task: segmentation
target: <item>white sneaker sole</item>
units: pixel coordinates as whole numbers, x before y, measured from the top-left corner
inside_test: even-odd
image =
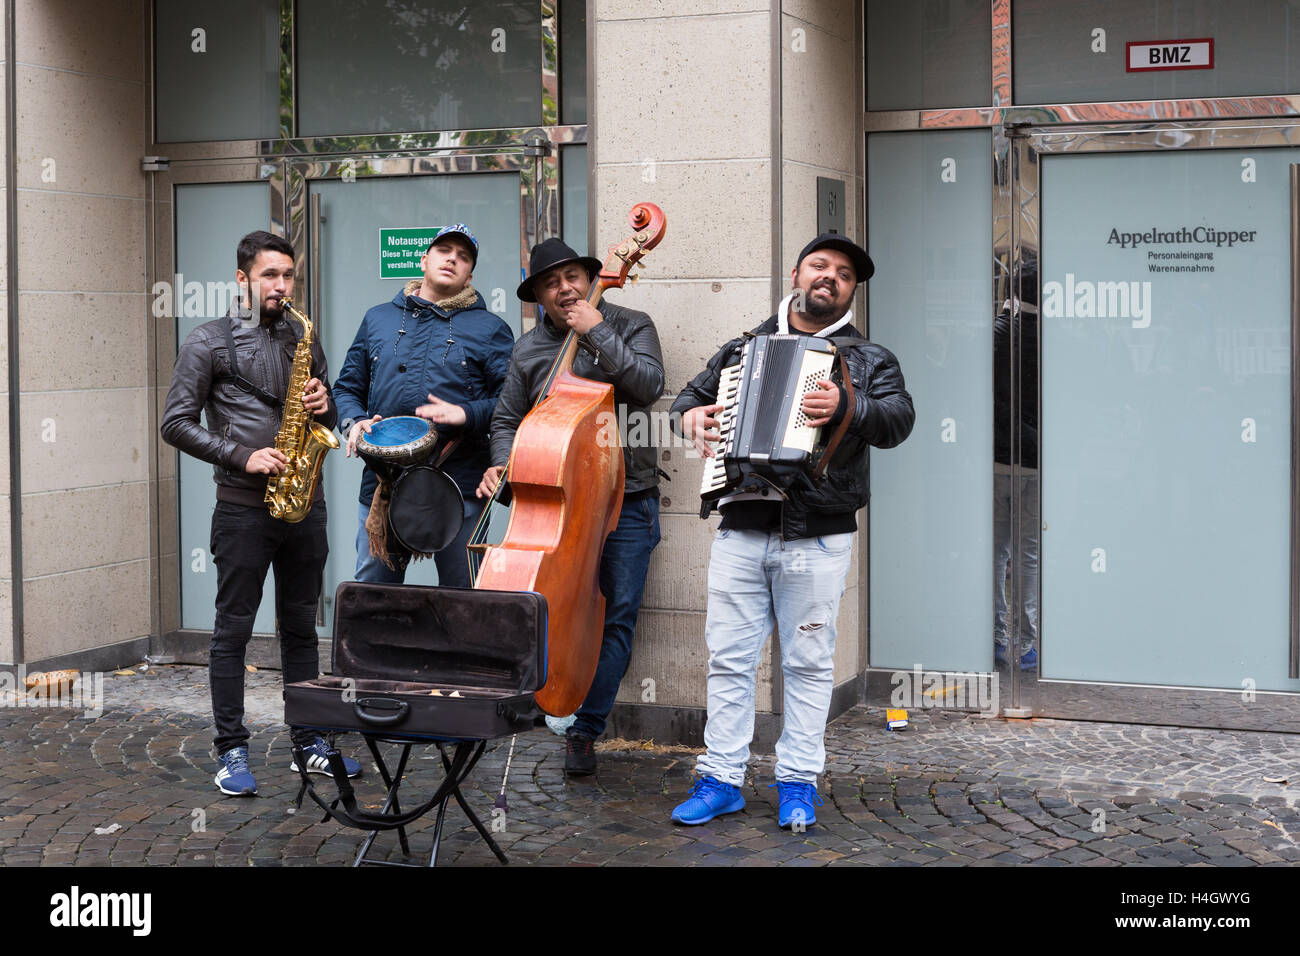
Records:
[[[312,755],[307,758],[307,772],[332,775],[328,760],[326,758],[316,755]],[[296,759],[291,762],[290,768],[291,772],[298,772],[299,770]],[[361,772],[360,767],[355,773],[347,774],[350,779],[359,777]]]
[[[257,792],[256,786],[250,791],[245,791],[226,789],[223,777],[219,774],[214,778],[214,782],[223,794],[231,796],[255,796]]]

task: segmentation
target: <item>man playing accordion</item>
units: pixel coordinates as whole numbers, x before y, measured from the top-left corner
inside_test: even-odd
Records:
[[[753,331],[755,335],[792,334],[832,337],[846,361],[853,392],[825,378],[801,400],[810,427],[837,426],[849,415],[847,429],[820,480],[801,474],[784,490],[746,491],[724,496],[717,503],[723,518],[710,552],[706,630],[708,657],[706,752],[697,759],[697,778],[686,800],[672,812],[674,822],[698,825],[745,806],[741,792],[754,729],[754,686],[761,651],[774,625],[778,628],[784,683],[783,731],[776,745],[780,826],[815,823],[816,782],[825,760],[824,732],[832,693],[836,620],[855,541],[856,512],[868,502],[867,447],[896,447],[911,433],[915,413],[896,357],[868,340],[852,326],[851,302],[857,285],[870,277],[875,268],[866,252],[842,235],[824,233],[803,249],[791,274],[793,290],[780,304],[777,313]],[[729,341],[679,395],[671,410],[683,433],[705,457],[711,457],[719,437],[717,396],[723,369],[739,361],[743,339]]]

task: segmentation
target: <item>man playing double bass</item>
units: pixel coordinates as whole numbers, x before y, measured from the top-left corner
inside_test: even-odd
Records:
[[[531,249],[529,275],[516,290],[520,301],[540,304],[545,312],[540,323],[517,341],[491,425],[491,466],[484,474],[476,494],[488,498],[505,472],[517,429],[540,395],[548,374],[570,328],[581,336],[572,372],[579,377],[613,385],[619,422],[636,422],[661,397],[664,387],[663,363],[656,328],[648,315],[603,301],[595,308],[587,300],[591,284],[601,267],[599,259],[580,256],[559,239],[551,238]],[[605,541],[599,568],[599,584],[606,603],[600,655],[594,679],[566,737],[566,773],[583,776],[596,772],[593,742],[602,733],[627,666],[651,554],[660,539],[657,457],[653,445],[631,448],[624,442],[625,490],[618,524]],[[654,430],[645,427],[635,431],[649,436]]]

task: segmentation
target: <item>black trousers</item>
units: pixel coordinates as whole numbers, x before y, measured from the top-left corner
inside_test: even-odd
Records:
[[[319,676],[318,641],[316,619],[323,570],[328,553],[325,502],[317,501],[302,522],[290,523],[271,517],[265,507],[252,507],[217,501],[212,520],[211,551],[218,575],[215,621],[210,650],[209,674],[218,754],[248,743],[249,733],[243,724],[245,656],[269,567],[274,569],[276,616],[284,684],[310,680]],[[296,743],[309,743],[315,734],[295,729],[291,734]]]

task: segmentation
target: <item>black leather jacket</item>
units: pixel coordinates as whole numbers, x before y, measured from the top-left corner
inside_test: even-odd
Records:
[[[637,421],[634,416],[648,415],[650,407],[663,395],[664,383],[662,354],[655,326],[647,314],[602,301],[598,307],[604,320],[580,338],[572,372],[580,377],[613,384],[615,402],[620,424]],[[493,465],[506,465],[518,426],[538,398],[544,380],[566,336],[546,318],[518,340],[512,353],[509,370],[492,418],[490,444]],[[625,465],[625,493],[635,493],[658,487],[657,449],[647,440],[634,449],[623,442]],[[643,435],[654,435],[647,417],[645,428],[636,430]]]
[[[858,341],[844,348],[855,393],[855,408],[842,408],[831,424],[839,424],[841,414],[851,414],[854,418],[820,482],[803,475],[788,490],[782,509],[782,537],[787,540],[814,536],[809,519],[855,512],[867,503],[869,495],[867,446],[889,448],[898,445],[910,435],[916,415],[897,358],[885,348],[871,343],[852,326],[846,326],[831,337],[837,341],[847,338]],[[721,369],[738,363],[745,337],[738,337],[728,342],[678,396],[670,410],[675,429],[680,430],[680,417],[696,406],[716,404]],[[777,316],[773,316],[749,334],[753,335],[777,333]],[[846,394],[841,389],[841,407]]]
[[[232,315],[200,325],[190,333],[178,352],[161,425],[161,436],[166,442],[195,457],[213,464],[218,499],[259,504],[266,488],[266,475],[248,474],[244,469],[251,454],[261,448],[274,446],[283,412],[237,386],[231,374],[225,324],[232,328],[240,376],[283,402],[286,395],[300,326],[281,317],[267,326],[246,327],[238,316]],[[326,360],[318,340],[312,343],[312,375],[329,387]],[[332,430],[338,421],[332,392],[327,413],[315,419]],[[323,482],[317,482],[317,501],[321,495]],[[200,423],[200,412],[205,413],[207,428]]]

